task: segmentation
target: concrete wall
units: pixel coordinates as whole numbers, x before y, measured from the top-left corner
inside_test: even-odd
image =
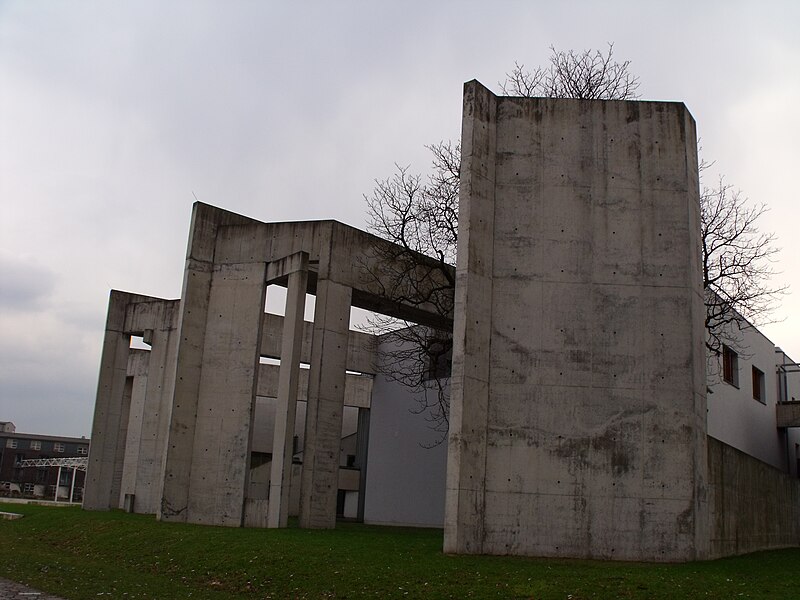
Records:
[[[586,557],[668,561],[690,560],[707,555],[705,359],[699,265],[699,200],[694,120],[682,104],[673,103],[504,98],[495,96],[476,82],[465,84],[453,370],[445,532],[446,552]]]
[[[709,436],[708,445],[709,498],[711,530],[711,556],[718,557],[735,554],[741,554],[766,549],[800,545],[800,480],[783,473],[775,468]]]

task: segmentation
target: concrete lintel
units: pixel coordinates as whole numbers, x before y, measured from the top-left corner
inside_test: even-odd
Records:
[[[359,408],[370,408],[374,378],[369,375],[360,375],[348,373],[345,378],[345,392],[344,405]],[[257,395],[262,397],[277,398],[279,388],[278,383],[280,367],[276,365],[262,364],[259,367],[258,388]],[[304,402],[308,400],[309,369],[299,369],[299,379],[297,401]]]
[[[269,262],[266,275],[267,285],[279,280],[284,280],[288,275],[300,271],[308,272],[309,268],[309,257],[307,252],[300,251],[283,258]]]
[[[377,361],[376,354],[376,337],[362,332],[350,331],[348,337],[347,360],[346,364],[348,370],[371,374],[375,374]],[[260,355],[269,358],[280,359],[283,325],[283,316],[265,313],[264,318],[264,324],[260,348]],[[303,325],[303,334],[300,362],[310,363],[311,358],[312,339],[314,324],[306,321]]]

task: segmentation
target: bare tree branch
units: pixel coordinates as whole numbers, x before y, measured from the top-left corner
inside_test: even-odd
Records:
[[[506,74],[506,81],[499,84],[503,94],[513,96],[594,99],[638,99],[639,78],[630,72],[630,60],[619,63],[613,59],[613,44],[609,43],[607,53],[596,50],[585,50],[579,53],[572,50],[559,52],[552,45],[548,68],[538,67],[532,71],[527,71],[523,64],[515,62],[514,70]]]

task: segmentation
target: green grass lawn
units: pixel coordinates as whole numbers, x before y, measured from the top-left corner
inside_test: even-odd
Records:
[[[105,598],[190,598],[209,599],[248,598],[515,598],[556,599],[621,598],[800,598],[800,549],[774,551],[714,561],[677,565],[662,565],[505,557],[446,556],[441,553],[442,531],[340,524],[332,531],[235,529],[159,523],[152,517],[113,512],[87,512],[79,509],[0,504],[0,510],[23,513],[24,519],[0,522],[0,575],[73,600]]]

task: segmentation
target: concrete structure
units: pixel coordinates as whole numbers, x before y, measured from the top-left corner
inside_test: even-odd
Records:
[[[86,509],[116,508],[130,494],[135,511],[156,512],[161,520],[240,526],[244,521],[280,526],[286,523],[294,422],[291,412],[302,385],[308,386],[301,482],[300,521],[304,527],[334,527],[339,489],[346,492],[352,483],[340,488],[340,451],[344,407],[348,395],[358,408],[369,409],[369,385],[355,383],[349,392],[347,371],[374,374],[374,348],[366,337],[349,331],[351,305],[385,312],[426,324],[449,328],[449,323],[424,305],[413,305],[381,296],[381,261],[374,256],[384,241],[333,221],[268,224],[198,203],[194,207],[181,301],[175,301],[111,292],[93,431]],[[258,395],[278,398],[271,458],[271,503],[249,496],[255,407]],[[287,318],[264,316],[267,285],[288,286]],[[302,323],[305,292],[316,294],[315,321],[309,328]],[[153,346],[147,359],[136,360],[129,343],[134,334]],[[276,370],[260,363],[263,358],[280,360],[276,378],[265,374]],[[300,360],[310,364],[306,376],[300,371]]]
[[[800,543],[797,467],[787,454],[798,438],[795,406],[787,403],[800,389],[788,359],[757,333],[748,347],[756,348],[750,378],[759,382],[757,407],[727,380],[708,383],[699,270],[698,186],[694,122],[682,104],[501,98],[472,81],[465,86],[461,204],[455,323],[387,288],[405,284],[392,279],[387,242],[336,222],[265,223],[199,203],[194,206],[181,300],[167,300],[120,292],[111,293],[95,415],[85,507],[155,513],[162,520],[233,526],[281,527],[296,513],[302,527],[333,528],[337,515],[378,523],[445,527],[445,552],[681,561]],[[384,340],[350,330],[353,305],[455,333],[448,447],[423,448],[433,437],[408,390],[377,371]],[[264,313],[269,286],[286,287],[285,316]],[[314,295],[314,322],[303,322],[306,294]],[[131,349],[131,336],[140,336],[149,350]]]
[[[704,317],[699,258],[699,197],[694,122],[682,104],[509,98],[497,97],[475,81],[465,87],[461,201],[454,340],[453,387],[444,549],[449,552],[597,557],[636,560],[691,560],[708,554]]]

